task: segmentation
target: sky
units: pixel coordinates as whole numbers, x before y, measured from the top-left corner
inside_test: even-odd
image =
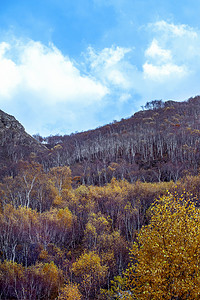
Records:
[[[182,101],[200,94],[200,0],[69,0],[0,0],[0,108],[7,113],[15,116],[22,124],[28,133],[46,136],[58,134],[64,135],[96,128],[116,120],[129,117],[139,110],[147,101],[158,100],[173,100]]]

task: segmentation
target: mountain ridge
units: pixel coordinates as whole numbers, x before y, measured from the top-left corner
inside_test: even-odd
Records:
[[[74,180],[83,184],[96,185],[103,185],[111,181],[113,177],[120,179],[125,179],[131,182],[139,180],[151,182],[176,180],[183,176],[187,172],[194,175],[197,174],[200,166],[200,95],[182,102],[155,100],[147,103],[143,109],[129,118],[114,122],[95,129],[64,136],[51,136],[44,138],[39,135],[32,137],[26,133],[22,125],[13,117],[0,111],[0,130],[1,156],[5,158],[0,161],[4,165],[9,162],[16,163],[21,159],[29,159],[31,153],[35,155],[34,159],[38,162],[41,163],[46,171],[55,166],[70,166]]]
[[[43,139],[49,149],[54,149],[49,164],[67,165],[71,167],[73,176],[81,176],[81,183],[102,185],[110,181],[113,176],[119,179],[126,179],[131,182],[138,180],[154,182],[155,181],[165,181],[176,180],[182,176],[186,170],[193,174],[197,174],[199,166],[200,140],[200,95],[186,101],[178,102],[170,100],[165,102],[159,100],[155,100],[147,103],[142,111],[137,112],[129,118],[116,122],[111,123],[96,129],[69,135],[61,136],[51,136]],[[59,162],[54,158],[59,157]]]

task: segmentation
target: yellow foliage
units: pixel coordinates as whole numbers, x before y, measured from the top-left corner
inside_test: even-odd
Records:
[[[66,209],[52,209],[49,211],[42,213],[41,215],[43,219],[48,221],[50,224],[50,222],[56,226],[60,228],[65,228],[69,229],[70,228],[72,224],[73,216],[71,212],[70,212],[68,208],[64,208]]]
[[[81,293],[80,293],[77,285],[72,283],[68,283],[67,285],[66,283],[64,287],[60,289],[59,295],[57,299],[60,300],[81,300]]]
[[[53,167],[50,171],[50,178],[52,182],[56,188],[59,194],[61,194],[61,191],[64,189],[71,189],[71,181],[72,183],[71,175],[71,171],[69,167],[65,166],[63,167]]]
[[[85,196],[86,197],[89,193],[89,188],[84,185],[79,186],[75,191],[75,194],[80,197],[81,195],[82,197]]]
[[[131,291],[132,295],[129,299],[143,299],[147,300],[153,299],[157,300],[164,299],[183,299],[200,299],[200,225],[200,212],[190,200],[185,200],[183,195],[180,199],[169,194],[155,203],[152,209],[152,217],[149,225],[142,228],[138,236],[138,243],[135,243],[131,251],[131,259],[132,263],[126,273],[126,286],[127,290]]]
[[[72,214],[68,208],[64,208],[66,209],[60,209],[57,214],[57,218],[59,223],[60,223],[61,226],[67,226],[65,227],[70,228],[72,224],[73,217]]]
[[[58,268],[54,263],[55,262],[50,262],[52,263],[45,263],[40,270],[42,273],[44,278],[49,282],[49,281],[56,284],[56,286],[60,279],[61,272]]]
[[[43,250],[40,252],[39,259],[44,260],[46,260],[48,257],[48,251],[47,250]]]
[[[90,253],[83,253],[79,259],[72,265],[72,270],[76,276],[83,276],[87,274],[91,274],[100,278],[105,276],[107,269],[107,267],[101,265],[101,260],[98,254],[97,254],[93,251],[88,252]]]
[[[87,253],[83,253],[80,257],[72,266],[72,271],[75,275],[76,277],[80,278],[80,279],[82,283],[81,288],[84,293],[87,300],[89,296],[91,292],[91,291],[96,292],[97,287],[100,287],[100,285],[103,280],[107,274],[107,270],[108,270],[107,266],[102,264],[101,260],[98,254],[93,251],[91,251]]]
[[[6,280],[10,282],[10,283],[16,281],[17,279],[21,281],[24,276],[24,268],[21,264],[17,264],[17,263],[11,261],[7,261],[5,260],[4,262],[0,262],[0,282],[2,279],[2,281],[6,279]]]
[[[59,194],[55,196],[53,203],[55,206],[60,206],[62,203],[62,199],[61,194],[60,196]]]

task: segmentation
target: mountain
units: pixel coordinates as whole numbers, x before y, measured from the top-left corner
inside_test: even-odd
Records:
[[[5,174],[7,169],[11,167],[20,160],[27,160],[31,153],[33,155],[37,155],[42,153],[47,150],[47,148],[27,133],[25,131],[24,127],[12,116],[0,110],[0,164],[1,176]]]
[[[197,174],[200,163],[200,96],[197,96],[182,102],[155,100],[147,103],[142,111],[135,113],[132,117],[100,127],[94,130],[63,136],[52,136],[45,138],[40,138],[50,150],[51,154],[43,162],[46,166],[63,165],[68,165],[72,168],[72,173],[75,179],[87,184],[96,184],[101,185],[110,181],[113,176],[119,179],[126,179],[131,182],[138,180],[153,182],[158,181],[165,181],[176,180],[181,177],[187,172],[191,174]]]
[[[28,160],[30,156],[43,165],[44,170],[48,171],[51,167],[68,165],[71,169],[74,182],[93,185],[103,185],[109,182],[114,177],[118,179],[127,179],[130,183],[138,180],[152,182],[176,180],[188,174],[197,175],[200,165],[200,96],[197,96],[182,102],[155,100],[147,103],[143,109],[129,118],[111,123],[96,129],[69,135],[42,137],[39,135],[32,137],[26,133],[22,125],[12,116],[0,111],[0,162],[1,170],[9,169],[20,160]]]

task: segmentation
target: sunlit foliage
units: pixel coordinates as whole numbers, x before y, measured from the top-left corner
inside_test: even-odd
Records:
[[[127,299],[131,297],[138,299],[167,299],[163,293],[168,289],[175,299],[199,299],[195,287],[198,283],[198,233],[198,210],[194,205],[198,205],[198,200],[200,196],[200,176],[189,176],[177,182],[143,183],[139,181],[132,184],[125,180],[118,181],[114,178],[104,186],[96,186],[76,185],[72,187],[71,172],[69,168],[60,166],[44,171],[40,164],[33,162],[20,162],[16,176],[4,177],[0,185],[0,299],[24,299],[28,300],[41,299],[75,299],[79,300],[88,299]],[[115,173],[119,165],[110,163],[110,172]],[[165,278],[174,275],[171,285],[166,283]],[[145,289],[151,285],[151,291]],[[160,198],[153,206],[153,201]],[[159,294],[154,297],[154,291]],[[131,260],[129,254],[131,250]]]
[[[171,195],[166,196],[157,201],[152,208],[152,217],[149,225],[142,228],[138,236],[138,242],[134,244],[131,250],[131,264],[126,273],[126,289],[132,292],[130,299],[190,299],[200,299],[200,291],[199,287],[200,283],[200,210],[195,207],[194,203],[186,199],[189,195],[186,193],[179,197]]]
[[[81,300],[82,297],[77,285],[76,284],[68,283],[64,285],[65,286],[61,288],[59,293],[59,297],[56,299],[61,300]]]

